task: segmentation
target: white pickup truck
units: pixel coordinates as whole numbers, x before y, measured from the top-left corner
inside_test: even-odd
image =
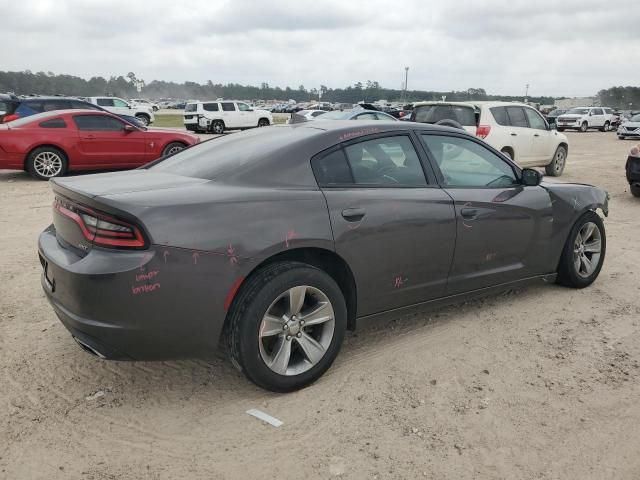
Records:
[[[614,116],[612,108],[596,107],[577,107],[569,110],[565,113],[556,118],[557,131],[562,131],[566,129],[573,129],[585,132],[589,129],[596,129],[605,132],[610,130]]]
[[[126,115],[133,116],[139,120],[145,126],[155,122],[155,116],[152,107],[129,103],[122,99],[117,97],[88,97],[87,100],[91,103],[99,106],[110,112],[119,115]]]

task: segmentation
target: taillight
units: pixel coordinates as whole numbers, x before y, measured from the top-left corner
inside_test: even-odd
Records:
[[[64,201],[57,197],[56,198],[53,205],[54,210],[76,223],[87,240],[98,246],[114,248],[141,248],[145,247],[145,240],[139,228],[134,225],[108,215],[83,206]]]
[[[6,123],[11,121],[16,120],[20,118],[20,115],[15,113],[14,114],[10,114],[5,116],[2,121],[2,123]]]
[[[476,131],[476,136],[483,139],[487,137],[489,134],[491,130],[491,126],[489,125],[478,125]]]

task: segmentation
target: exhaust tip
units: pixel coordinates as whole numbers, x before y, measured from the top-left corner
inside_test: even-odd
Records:
[[[106,356],[101,353],[93,347],[90,345],[84,342],[74,335],[72,338],[79,344],[82,349],[89,353],[102,359],[106,359]]]

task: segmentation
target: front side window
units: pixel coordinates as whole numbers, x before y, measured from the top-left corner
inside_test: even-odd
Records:
[[[477,187],[500,188],[511,186],[518,184],[517,178],[511,165],[485,147],[474,141],[460,137],[433,135],[420,135],[437,164],[443,177],[445,185],[449,187]]]
[[[96,102],[98,104],[97,105],[105,107],[113,107],[114,105],[114,100],[110,98],[98,98]]]
[[[527,120],[524,111],[523,107],[505,107],[510,121],[510,125],[514,127],[520,127],[527,128],[528,126]]]
[[[534,110],[529,108],[525,108],[524,110],[528,119],[529,126],[534,129],[546,130],[547,128],[546,124],[543,118]]]
[[[217,103],[204,103],[203,105],[203,109],[206,111],[219,111],[219,107]],[[195,111],[195,109],[193,110],[188,110],[191,111]]]
[[[47,101],[43,102],[42,112],[70,109],[72,104],[68,101],[60,100],[55,100],[53,101]]]
[[[113,103],[115,107],[122,108],[128,108],[129,105],[125,102],[123,100],[117,99],[113,99]]]
[[[593,115],[602,115],[603,113],[602,109],[596,108],[597,109],[593,109],[592,112]]]
[[[79,115],[73,117],[76,125],[79,130],[86,131],[119,131],[123,130],[124,124],[120,121],[112,117],[105,115]]]
[[[92,104],[79,101],[71,101],[71,108],[74,109],[83,109],[96,110],[100,110],[97,106]]]
[[[387,137],[383,137],[356,143],[345,147],[345,153],[355,184],[370,185],[399,186],[409,186],[414,187],[426,185],[426,179],[418,156],[409,137],[402,135]]]
[[[239,111],[250,111],[251,109],[247,104],[243,103],[237,103],[237,104]]]
[[[222,110],[225,111],[235,111],[235,107],[234,103],[228,102],[223,102],[222,104],[221,102]]]

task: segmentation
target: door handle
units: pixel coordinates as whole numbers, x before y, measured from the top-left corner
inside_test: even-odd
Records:
[[[342,211],[342,215],[345,220],[352,222],[359,221],[365,216],[366,212],[363,208],[349,208]]]
[[[460,211],[462,217],[469,219],[473,219],[477,217],[478,213],[478,210],[473,208],[462,208]]]
[[[510,135],[513,136],[517,136],[517,133],[513,132],[512,131]]]

